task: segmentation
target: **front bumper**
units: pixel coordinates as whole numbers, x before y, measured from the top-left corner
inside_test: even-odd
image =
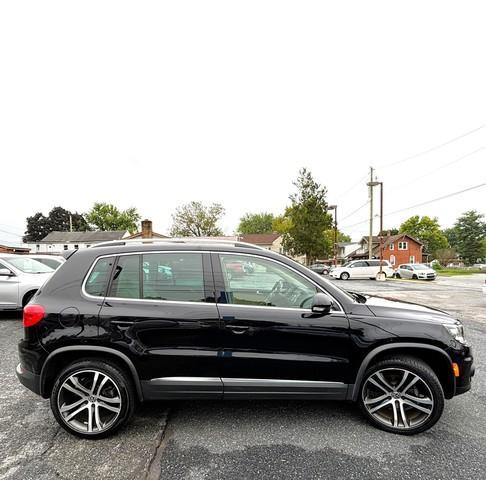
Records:
[[[16,373],[17,377],[22,384],[30,390],[39,395],[41,395],[41,390],[40,386],[41,384],[40,379],[40,375],[35,374],[29,371],[24,369],[20,363],[16,366]]]
[[[456,382],[455,395],[459,395],[465,393],[471,389],[471,380],[475,373],[475,367],[472,355],[464,358],[461,366],[461,375],[456,378]]]

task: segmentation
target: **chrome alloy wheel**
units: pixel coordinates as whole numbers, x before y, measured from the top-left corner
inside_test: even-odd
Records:
[[[116,384],[107,374],[94,370],[81,370],[69,376],[60,387],[57,398],[58,410],[63,421],[73,430],[84,433],[100,433],[110,428],[120,415],[122,404],[120,392]]]
[[[409,429],[417,427],[425,422],[432,415],[434,408],[434,401],[430,388],[421,377],[408,370],[397,368],[386,368],[373,373],[366,380],[362,390],[363,403],[369,414],[379,422],[389,427],[400,429]]]

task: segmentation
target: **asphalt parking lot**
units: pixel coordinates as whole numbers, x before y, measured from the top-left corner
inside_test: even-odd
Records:
[[[388,434],[375,429],[366,423],[355,406],[348,403],[300,401],[241,401],[216,402],[190,401],[144,405],[137,413],[131,425],[112,438],[96,441],[80,440],[69,435],[58,427],[49,409],[49,404],[21,386],[15,377],[16,345],[22,333],[19,316],[0,315],[0,337],[3,345],[0,356],[0,478],[29,480],[102,478],[107,479],[243,479],[394,478],[407,479],[434,478],[447,479],[484,478],[486,469],[486,297],[480,291],[486,275],[442,278],[430,283],[394,280],[385,282],[363,281],[336,282],[348,289],[423,303],[450,311],[465,323],[468,338],[473,345],[477,370],[472,391],[447,402],[442,419],[428,432],[411,437]]]

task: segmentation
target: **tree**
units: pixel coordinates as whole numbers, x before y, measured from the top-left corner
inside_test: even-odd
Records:
[[[484,240],[486,236],[486,223],[481,219],[485,216],[474,210],[466,212],[458,218],[453,227],[444,232],[447,237],[451,246],[457,250],[465,263],[469,264],[474,263],[479,259],[485,257],[484,246]]]
[[[379,236],[383,236],[385,237],[389,234],[390,236],[399,234],[400,232],[401,231],[397,228],[393,228],[389,229],[386,229],[379,233]]]
[[[114,205],[106,203],[95,203],[86,216],[88,223],[96,227],[96,229],[103,231],[127,230],[131,233],[135,233],[137,230],[137,224],[141,217],[140,216],[135,208],[131,208],[124,210],[120,210]]]
[[[436,251],[440,249],[444,249],[448,247],[448,242],[447,238],[441,230],[437,217],[431,218],[427,216],[420,217],[416,215],[406,220],[400,227],[400,233],[405,233],[415,238],[424,244],[424,252],[431,254],[435,254]]]
[[[435,257],[439,262],[442,266],[446,266],[451,262],[457,259],[457,253],[455,249],[453,248],[443,248],[445,249],[440,249],[436,250],[435,255]]]
[[[275,217],[272,223],[272,230],[281,234],[287,233],[290,229],[292,225],[291,221],[289,218],[284,215],[280,215],[280,216]]]
[[[274,215],[270,213],[264,212],[254,214],[248,213],[243,216],[240,220],[238,228],[238,232],[242,234],[267,233],[273,233],[273,227]]]
[[[85,231],[91,229],[82,215],[77,212],[73,213],[61,207],[54,207],[46,217],[40,212],[38,212],[34,215],[26,218],[27,227],[23,241],[27,243],[33,243],[41,240],[49,233],[53,231],[69,231],[71,228],[71,221],[73,231]]]
[[[221,205],[216,203],[206,206],[199,202],[193,201],[177,208],[175,214],[172,215],[173,223],[170,234],[177,237],[195,236],[197,237],[206,236],[220,236],[224,234],[217,224],[224,214],[224,209]]]
[[[325,198],[327,192],[326,188],[318,184],[307,169],[303,168],[299,173],[297,180],[294,184],[298,192],[289,196],[291,204],[285,211],[288,229],[283,235],[282,245],[286,251],[293,255],[305,255],[308,264],[320,256],[328,256],[332,250],[332,244],[324,232],[332,228],[333,222],[332,217],[328,212],[328,206]]]

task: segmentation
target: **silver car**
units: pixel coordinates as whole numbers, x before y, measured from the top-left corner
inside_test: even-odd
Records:
[[[434,280],[437,275],[435,270],[426,265],[422,264],[400,264],[396,270],[395,276],[398,278],[415,279]]]
[[[0,254],[0,310],[15,310],[20,309],[28,303],[35,293],[51,276],[54,271],[54,269],[28,256],[9,254]]]

